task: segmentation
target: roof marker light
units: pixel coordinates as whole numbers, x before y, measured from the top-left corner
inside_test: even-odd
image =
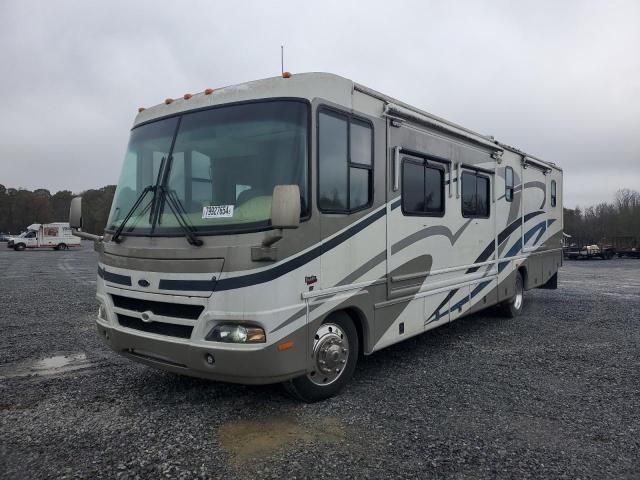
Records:
[[[141,112],[145,111],[145,107],[139,107],[138,109],[138,113],[142,113]]]
[[[204,90],[204,94],[206,95],[210,95],[211,94],[214,92],[214,89],[210,88],[208,88]]]
[[[172,104],[174,100],[170,98],[166,98],[168,99],[165,99],[164,103],[167,105]]]
[[[192,94],[188,93],[185,93],[183,97],[183,99],[188,100],[188,99],[192,98]]]
[[[282,72],[282,78],[285,78],[286,79],[291,77],[291,74],[292,73],[284,71],[286,72]]]

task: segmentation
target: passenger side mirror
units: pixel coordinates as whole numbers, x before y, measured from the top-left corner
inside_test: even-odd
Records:
[[[301,207],[300,194],[300,190],[298,185],[276,185],[273,191],[271,211],[271,222],[273,227],[277,229],[289,229],[298,228],[300,221]]]
[[[78,229],[82,227],[82,197],[78,196],[73,198],[70,205],[69,220],[70,227],[73,229]]]

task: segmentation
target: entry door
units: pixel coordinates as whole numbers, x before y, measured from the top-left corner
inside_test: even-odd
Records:
[[[397,330],[410,334],[422,332],[430,321],[429,317],[439,304],[446,301],[447,292],[423,292],[431,281],[431,272],[439,265],[448,264],[450,252],[442,250],[445,243],[451,248],[448,237],[443,235],[443,227],[448,221],[448,212],[451,192],[449,182],[453,150],[451,144],[439,138],[402,127],[391,127],[391,145],[388,165],[389,177],[387,216],[387,298],[400,311],[397,322],[402,323]],[[448,309],[444,309],[435,321],[443,323],[448,322]]]
[[[388,299],[392,300],[418,294],[424,309],[424,328],[432,327],[434,323],[443,323],[466,312],[472,303],[485,300],[477,291],[486,287],[484,277],[493,274],[495,254],[495,161],[487,152],[420,133],[409,134],[393,127],[391,131],[392,146],[389,167],[391,173],[387,221]],[[421,162],[429,169],[440,170],[442,203],[431,203],[437,182],[426,179],[428,174],[409,166]],[[418,185],[424,181],[424,207],[427,211],[417,215],[412,214],[410,210],[421,210],[408,190]]]
[[[524,223],[523,236],[523,251],[528,252],[536,250],[544,241],[546,233],[546,217],[545,210],[548,208],[547,203],[547,175],[542,170],[531,165],[529,165],[522,169],[523,181],[523,188],[522,186]]]

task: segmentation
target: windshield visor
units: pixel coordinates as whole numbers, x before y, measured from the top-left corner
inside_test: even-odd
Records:
[[[108,223],[108,229],[113,230],[118,227],[145,187],[164,182],[165,189],[177,202],[189,225],[199,233],[222,233],[264,229],[270,226],[272,192],[276,185],[296,184],[300,187],[303,218],[308,213],[308,105],[301,101],[261,101],[260,102],[219,107],[158,121],[135,128],[132,133],[120,180],[115,195]],[[161,235],[180,234],[178,220],[161,195],[150,192],[144,198],[125,226],[124,233]],[[156,225],[152,228],[154,210],[158,212]],[[158,208],[153,207],[154,197]]]

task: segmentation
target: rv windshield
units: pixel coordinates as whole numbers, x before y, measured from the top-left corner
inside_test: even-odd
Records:
[[[272,191],[276,185],[297,184],[301,193],[302,216],[308,211],[308,105],[302,101],[277,100],[218,107],[153,122],[133,129],[119,182],[108,221],[108,230],[114,230],[119,226],[144,189],[163,182],[169,194],[178,200],[187,221],[199,233],[221,233],[267,228],[270,224]],[[123,233],[150,235],[181,234],[178,220],[167,205],[166,198],[156,193],[145,197],[126,224]],[[157,223],[153,227],[154,213],[157,209]],[[153,207],[154,197],[158,208]]]

